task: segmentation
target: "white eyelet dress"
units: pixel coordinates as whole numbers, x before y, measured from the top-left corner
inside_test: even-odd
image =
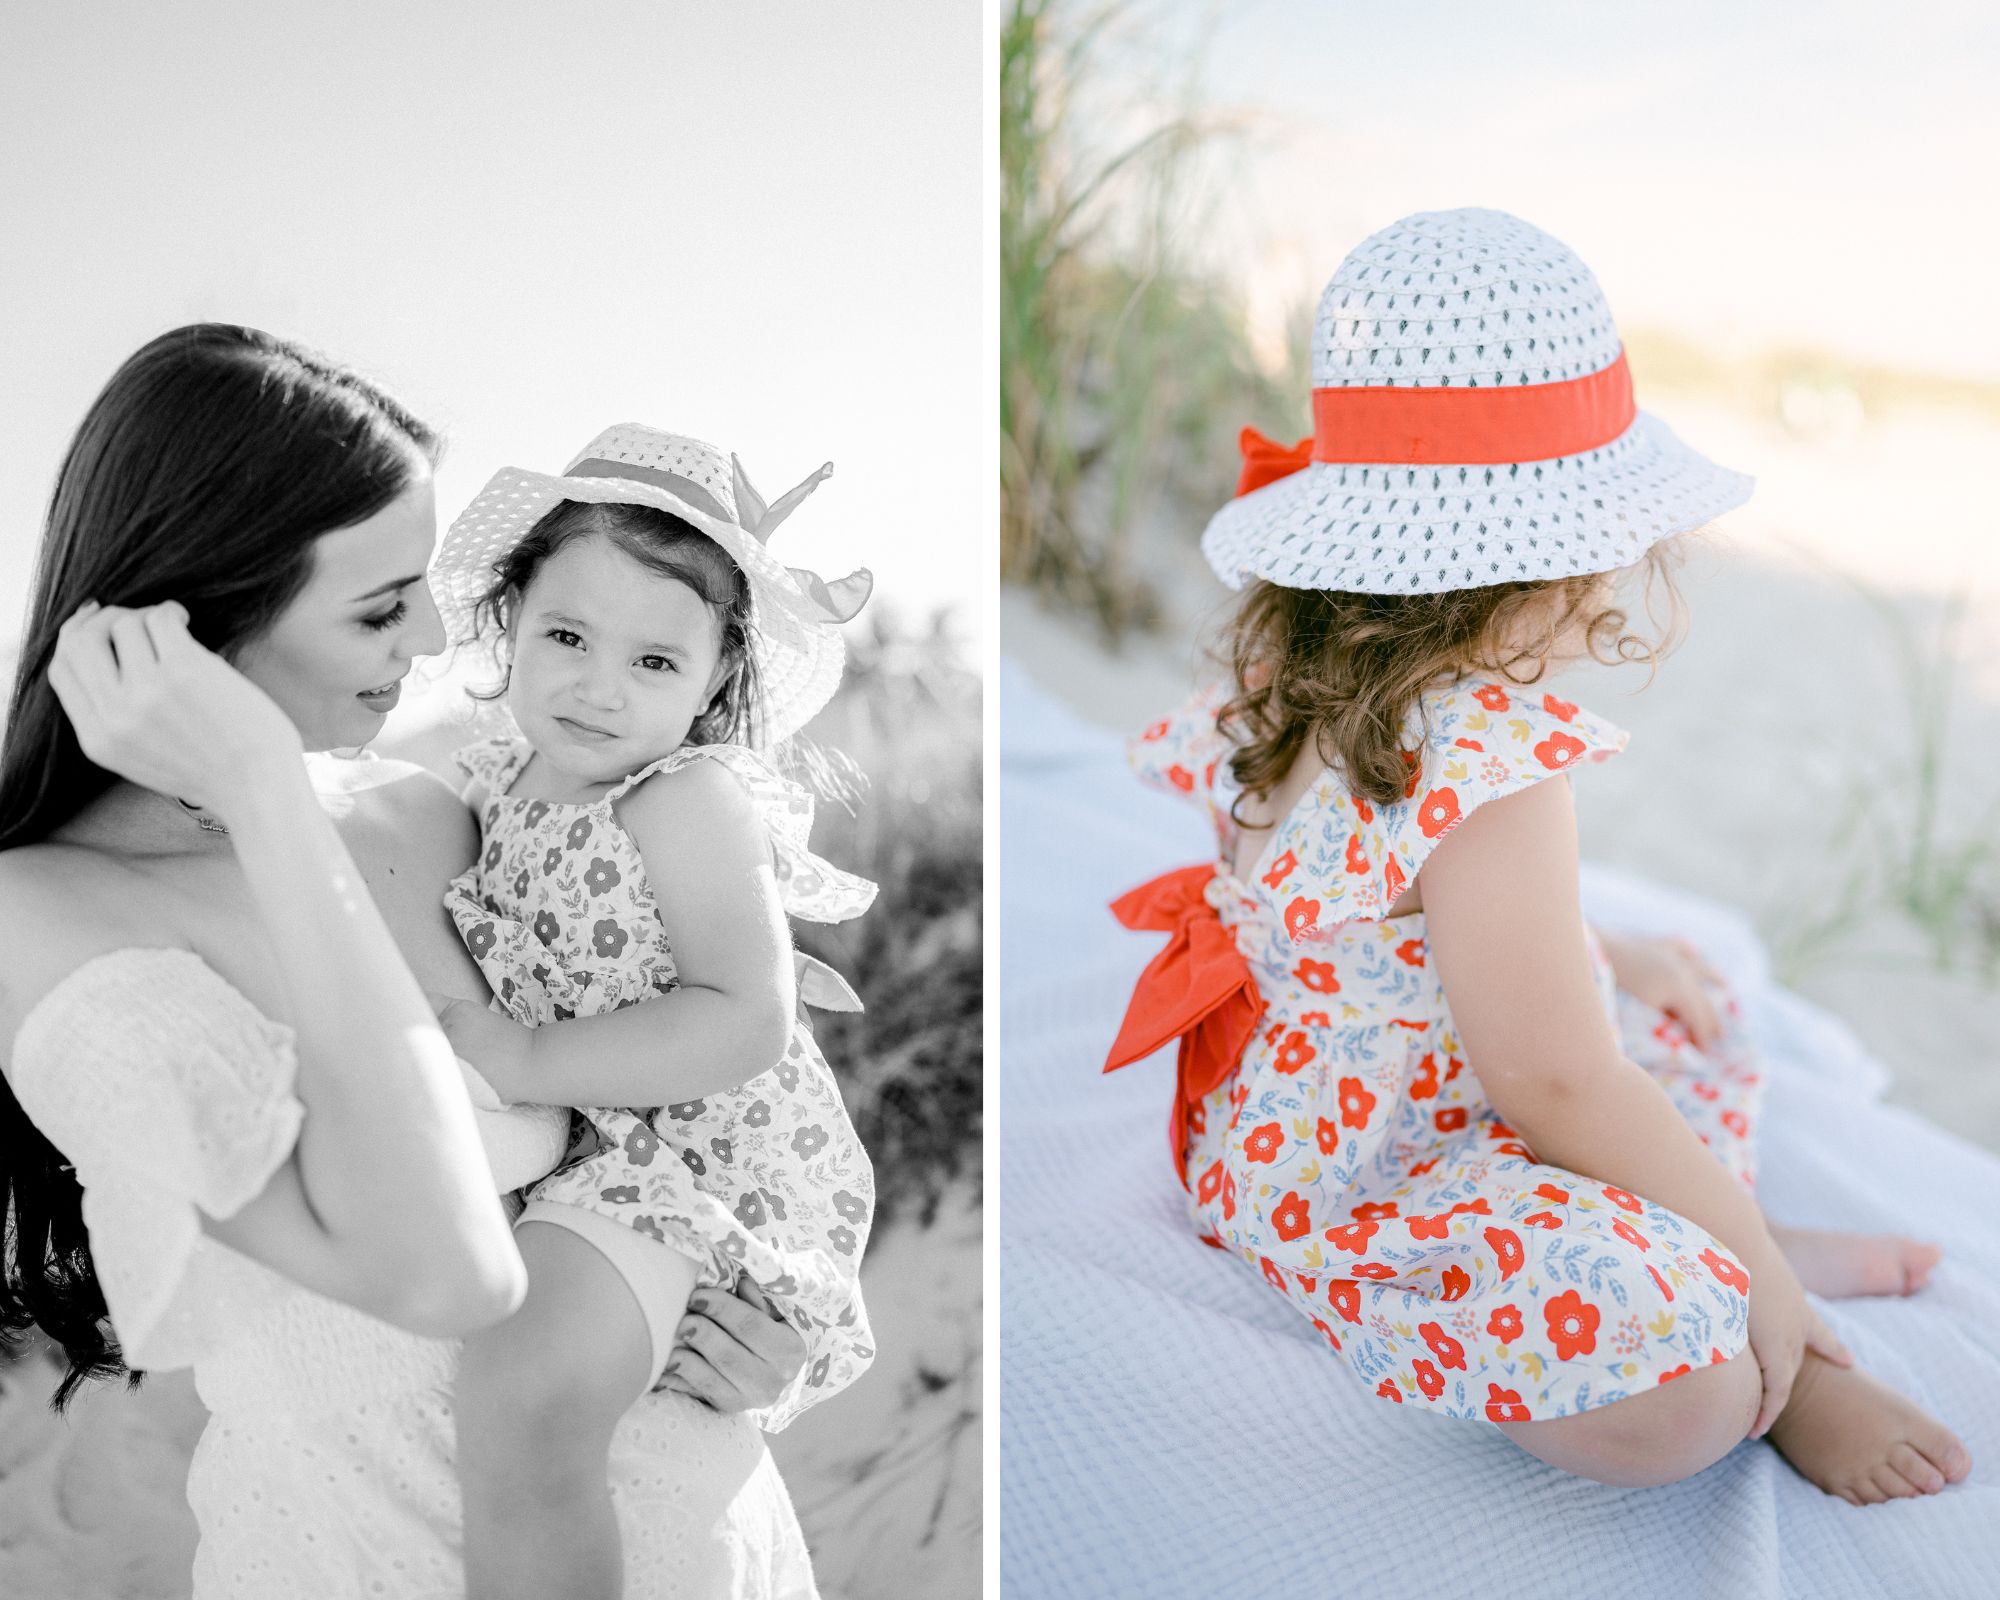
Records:
[[[188,1498],[199,1528],[193,1600],[314,1595],[463,1600],[452,1403],[458,1344],[416,1336],[302,1287],[206,1235],[200,1218],[228,1219],[259,1193],[291,1153],[302,1121],[292,1029],[273,1022],[197,956],[184,950],[131,948],[94,958],[56,985],[29,1014],[13,1042],[11,1084],[24,1110],[78,1171],[91,1250],[116,1334],[132,1367],[189,1368],[211,1417],[189,1465]],[[656,1392],[630,1410],[614,1441],[609,1474],[625,1547],[627,1600],[697,1595],[735,1600],[810,1600],[816,1593],[801,1531],[761,1435],[748,1415],[721,1415],[684,1396]],[[518,1186],[555,1159],[562,1135],[524,1109],[479,1115],[500,1190]]]
[[[748,1275],[807,1340],[807,1363],[787,1392],[755,1419],[770,1432],[854,1380],[873,1361],[873,1342],[857,1275],[873,1211],[873,1175],[829,1068],[802,1018],[772,1069],[733,1089],[660,1108],[581,1109],[593,1132],[575,1161],[534,1188],[531,1201],[581,1207],[677,1249],[697,1262],[699,1283],[730,1287]],[[643,859],[614,806],[641,781],[705,760],[721,762],[742,785],[766,825],[781,902],[789,915],[830,923],[859,915],[872,901],[875,885],[831,866],[806,848],[814,812],[810,795],[742,745],[688,745],[632,774],[594,802],[564,804],[508,794],[533,751],[523,740],[501,738],[469,746],[456,759],[485,789],[480,860],[453,882],[446,901],[464,941],[508,1014],[528,1027],[616,1010],[672,991],[680,982]],[[812,964],[801,980],[801,994],[859,1007],[832,970]]]

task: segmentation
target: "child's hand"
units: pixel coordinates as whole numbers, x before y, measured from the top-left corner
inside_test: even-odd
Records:
[[[1710,1049],[1721,1035],[1721,1020],[1707,986],[1723,982],[1689,942],[1674,939],[1626,937],[1600,933],[1600,941],[1620,987],[1644,1003],[1679,1020],[1698,1049]]]
[[[509,1104],[532,1100],[530,1059],[533,1031],[475,1001],[432,993],[427,996],[456,1054],[471,1064],[499,1096]]]
[[[1763,1375],[1763,1398],[1748,1437],[1760,1438],[1783,1411],[1808,1348],[1838,1366],[1852,1367],[1855,1358],[1807,1301],[1796,1274],[1774,1244],[1767,1244],[1758,1256],[1744,1258],[1751,1275],[1748,1343]]]

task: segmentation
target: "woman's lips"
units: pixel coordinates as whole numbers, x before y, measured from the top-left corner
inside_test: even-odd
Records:
[[[362,692],[355,697],[374,710],[383,714],[394,708],[400,699],[401,681],[399,678],[381,689]]]

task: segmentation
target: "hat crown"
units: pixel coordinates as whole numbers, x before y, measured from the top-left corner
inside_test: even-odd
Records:
[[[1608,304],[1590,269],[1562,242],[1509,213],[1467,208],[1409,215],[1368,237],[1343,260],[1320,298],[1313,335],[1312,380],[1316,389],[1365,386],[1490,387],[1554,383],[1586,376],[1615,363],[1622,347]]]
[[[723,516],[732,523],[739,520],[733,485],[732,465],[727,453],[703,441],[641,424],[625,423],[605,429],[564,468],[566,475],[587,460],[628,463],[686,479],[714,501]]]

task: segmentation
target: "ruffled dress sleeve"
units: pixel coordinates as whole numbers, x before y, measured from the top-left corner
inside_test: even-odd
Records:
[[[294,1031],[269,1019],[197,955],[180,949],[124,949],[88,961],[50,990],[22,1024],[13,1047],[12,1088],[24,1111],[76,1168],[93,1261],[125,1360],[136,1369],[187,1367],[242,1326],[246,1296],[284,1280],[204,1238],[199,1217],[228,1219],[259,1194],[295,1147],[304,1112],[295,1092]]]
[[[488,799],[504,794],[518,775],[531,751],[524,741],[512,736],[496,736],[467,745],[454,752],[453,762],[466,777],[482,784]]]
[[[765,823],[770,838],[780,901],[787,915],[821,923],[838,923],[862,915],[873,901],[878,887],[872,882],[833,866],[810,851],[808,843],[814,817],[813,796],[801,785],[781,775],[758,753],[736,744],[688,745],[628,776],[602,798],[611,804],[655,773],[678,770],[701,758],[722,762],[742,784]]]
[[[1383,807],[1349,791],[1332,770],[1322,777],[1267,849],[1252,885],[1279,914],[1295,942],[1330,932],[1342,922],[1383,918],[1442,839],[1479,806],[1528,787],[1578,764],[1607,760],[1624,750],[1629,735],[1608,722],[1549,692],[1475,679],[1424,695],[1405,738],[1409,777],[1401,798]]]

